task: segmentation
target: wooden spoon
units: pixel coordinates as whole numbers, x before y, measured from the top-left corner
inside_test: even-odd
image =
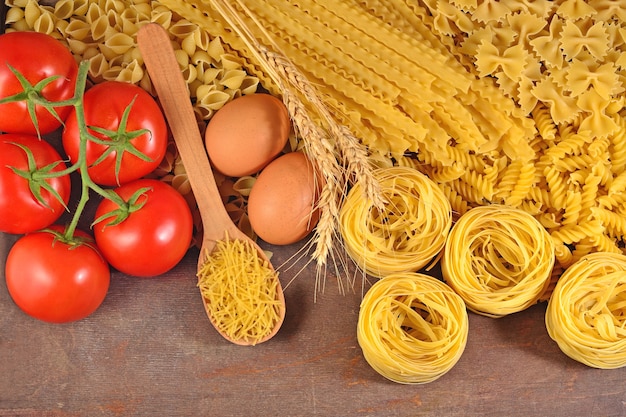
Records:
[[[140,29],[137,36],[139,48],[163,109],[180,155],[196,200],[203,224],[203,237],[198,265],[199,271],[204,262],[204,255],[212,252],[218,242],[226,238],[250,241],[258,251],[260,259],[269,261],[262,249],[233,223],[222,202],[206,152],[192,106],[187,86],[175,56],[169,36],[161,26],[151,22]],[[281,285],[275,273],[280,309],[279,317],[272,332],[260,340],[255,342],[257,344],[270,339],[277,333],[283,322],[285,313],[285,301]],[[219,329],[207,305],[207,301],[203,295],[204,306],[211,323],[222,336],[233,343],[241,345],[249,345],[254,343],[246,340],[234,340]]]

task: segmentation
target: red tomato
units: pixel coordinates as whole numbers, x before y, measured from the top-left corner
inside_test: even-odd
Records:
[[[93,229],[96,241],[107,261],[116,269],[129,275],[144,277],[152,277],[165,273],[178,264],[188,250],[191,242],[193,227],[191,210],[182,195],[171,186],[159,180],[143,179],[123,185],[114,191],[126,201],[137,191],[145,187],[151,188],[137,202],[145,204],[139,210],[131,212],[127,218],[117,225],[108,224],[113,217],[102,220],[95,224]],[[112,200],[104,199],[96,209],[95,219],[99,218],[120,208]]]
[[[101,185],[113,186],[123,184],[140,178],[150,173],[159,165],[166,153],[168,135],[166,122],[159,106],[151,95],[139,87],[128,83],[113,81],[106,81],[93,87],[86,92],[84,98],[84,115],[87,126],[117,132],[124,113],[129,104],[135,99],[123,133],[112,138],[91,130],[94,136],[109,143],[101,144],[89,140],[86,155],[89,175],[93,181]],[[80,144],[80,136],[75,111],[71,112],[65,124],[62,138],[64,149],[73,163],[78,159]],[[148,161],[142,159],[121,148],[131,146],[147,157]],[[129,137],[124,132],[137,132],[143,129],[150,131],[133,138]],[[110,152],[103,160],[94,165],[105,152]],[[116,164],[119,164],[119,183],[116,177]]]
[[[68,49],[61,43],[49,35],[35,32],[21,32],[17,31],[0,35],[0,99],[15,95],[24,91],[23,87],[14,73],[10,70],[9,65],[13,67],[27,79],[32,86],[49,77],[58,76],[60,77],[44,87],[40,93],[45,99],[53,102],[70,99],[74,96],[78,66],[76,61]],[[29,114],[26,100],[0,104],[0,131],[12,133],[19,133],[38,134]],[[48,110],[38,104],[35,108],[40,134],[47,134],[59,128],[61,124]],[[60,118],[64,121],[73,107],[55,107]]]
[[[60,162],[51,172],[58,171],[66,167],[57,151],[48,143],[39,139],[35,136],[23,134],[5,134],[0,136],[0,231],[8,233],[21,234],[37,230],[48,226],[56,221],[64,211],[64,205],[51,193],[47,189],[40,188],[41,196],[45,204],[39,202],[29,187],[29,180],[16,174],[10,167],[29,172],[29,165],[26,151],[16,144],[20,144],[30,150],[37,168],[43,167],[56,162]],[[69,174],[59,177],[45,180],[58,194],[66,205],[69,199],[71,184]]]
[[[16,305],[31,317],[50,323],[64,323],[82,319],[93,313],[102,304],[108,290],[110,281],[110,269],[94,244],[81,244],[75,247],[57,240],[54,234],[46,231],[40,231],[27,234],[19,239],[10,250],[7,258],[5,274],[8,291]],[[88,237],[84,232],[77,231],[76,236]],[[56,225],[55,230],[62,231]]]

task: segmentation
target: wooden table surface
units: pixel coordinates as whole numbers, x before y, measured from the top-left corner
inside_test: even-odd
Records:
[[[422,385],[403,385],[387,381],[367,365],[355,337],[361,290],[341,295],[334,276],[327,276],[325,291],[316,293],[314,267],[305,268],[285,290],[288,311],[285,323],[275,339],[254,347],[237,346],[225,341],[214,331],[205,315],[193,274],[198,252],[192,249],[180,265],[164,276],[151,279],[132,278],[114,271],[109,294],[100,308],[89,318],[71,324],[53,325],[31,319],[14,306],[3,279],[0,288],[0,416],[351,416],[530,416],[605,417],[626,415],[626,370],[600,370],[589,368],[566,357],[548,336],[543,323],[545,305],[538,305],[524,312],[495,320],[470,313],[470,331],[466,349],[456,367],[436,381]],[[6,255],[16,236],[0,235],[0,268],[3,278]],[[274,263],[279,266],[295,249],[275,247]],[[283,286],[294,277],[293,270],[280,270]]]

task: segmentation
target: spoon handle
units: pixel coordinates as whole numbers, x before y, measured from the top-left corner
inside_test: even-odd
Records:
[[[202,217],[205,235],[215,238],[223,238],[224,228],[232,222],[223,205],[203,142],[190,99],[187,85],[183,78],[179,65],[175,57],[173,48],[167,32],[159,25],[155,23],[149,23],[142,27],[137,34],[138,45],[153,85],[156,91],[166,117],[187,174]]]

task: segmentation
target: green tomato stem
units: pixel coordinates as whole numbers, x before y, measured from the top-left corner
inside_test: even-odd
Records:
[[[44,107],[58,118],[54,108],[62,106],[73,106],[75,111],[79,133],[79,151],[77,159],[74,164],[59,171],[43,170],[28,174],[38,180],[64,176],[79,171],[81,186],[80,199],[69,223],[64,230],[63,238],[66,243],[82,241],[74,234],[89,199],[91,191],[117,204],[122,211],[130,212],[141,207],[136,201],[127,202],[116,193],[111,190],[106,189],[95,183],[89,176],[87,158],[87,142],[103,143],[100,139],[91,134],[86,122],[84,103],[89,67],[89,61],[82,61],[79,65],[74,96],[70,99],[54,102],[47,100],[39,93],[43,87],[59,76],[53,76],[43,80],[33,86],[17,71],[12,69],[25,91],[1,100],[0,102],[27,101],[30,115],[37,128],[37,122],[35,111],[35,105],[39,105]],[[116,134],[125,139],[123,150],[128,151],[145,160],[149,158],[125,143],[131,139],[145,133],[145,129],[132,132],[125,132],[126,123],[133,101],[125,111],[123,121],[117,132],[99,132],[105,134]],[[121,156],[117,164],[121,164]]]
[[[81,184],[81,191],[80,198],[71,220],[67,226],[64,233],[64,237],[70,241],[73,237],[81,216],[88,202],[90,191],[92,190],[103,197],[111,200],[121,207],[128,205],[119,195],[113,192],[108,192],[93,181],[88,174],[87,154],[87,142],[93,137],[89,132],[85,119],[84,108],[84,94],[86,90],[86,86],[88,71],[88,61],[82,61],[79,66],[79,71],[77,77],[75,96],[72,100],[68,101],[75,109],[80,138],[78,158],[75,164],[67,170],[73,170],[77,169],[80,174]]]

